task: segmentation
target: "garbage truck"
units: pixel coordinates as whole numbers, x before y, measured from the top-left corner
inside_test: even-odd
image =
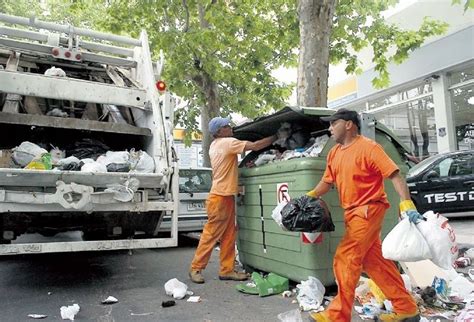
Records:
[[[170,247],[177,245],[178,171],[172,136],[173,99],[160,78],[164,60],[152,61],[146,32],[142,31],[138,39],[29,18],[0,14],[0,255],[16,254],[65,252]],[[164,236],[157,234],[164,215],[171,217],[171,233]],[[58,235],[76,234],[80,237],[57,241]]]

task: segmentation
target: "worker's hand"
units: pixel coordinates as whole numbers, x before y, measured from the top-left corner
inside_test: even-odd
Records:
[[[403,216],[407,216],[409,219],[409,221],[416,224],[417,223],[424,219],[424,218],[417,210],[412,200],[405,200],[400,203],[400,211],[402,215]]]
[[[409,219],[409,221],[415,224],[416,224],[421,221],[425,219],[424,218],[417,210],[408,210],[406,213],[406,214]]]
[[[316,190],[311,190],[307,192],[306,195],[307,196],[314,198],[318,198],[318,196],[315,191]]]

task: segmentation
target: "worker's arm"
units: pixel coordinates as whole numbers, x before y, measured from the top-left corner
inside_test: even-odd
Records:
[[[399,170],[397,170],[388,177],[392,182],[396,191],[399,195],[402,201],[400,203],[400,212],[408,217],[411,222],[416,223],[424,219],[419,213],[416,208],[410,196],[409,189],[405,181],[400,174]]]
[[[396,170],[389,178],[393,184],[395,189],[399,195],[402,201],[405,200],[409,200],[411,199],[408,187],[405,181],[400,174],[400,170]]]
[[[273,135],[254,142],[252,142],[248,141],[245,146],[244,149],[244,151],[250,151],[248,150],[254,151],[258,151],[272,144],[277,138],[277,136],[275,135]]]
[[[313,189],[306,193],[306,195],[310,196],[315,198],[320,197],[326,193],[332,188],[332,184],[327,183],[323,181],[320,181]]]

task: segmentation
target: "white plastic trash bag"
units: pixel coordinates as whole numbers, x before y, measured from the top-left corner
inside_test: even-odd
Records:
[[[141,150],[137,151],[134,151],[133,148],[130,152],[130,158],[131,168],[132,172],[147,173],[154,173],[155,171],[155,162],[153,158],[147,153],[146,152]]]
[[[13,152],[12,157],[13,161],[19,166],[24,167],[30,163],[35,157],[40,156],[45,153],[49,152],[35,144],[28,141],[23,141],[19,146],[12,149]]]
[[[104,192],[110,192],[114,193],[114,199],[115,199],[122,202],[128,202],[132,200],[136,191],[138,190],[140,183],[138,179],[136,178],[130,178],[130,179],[124,182],[124,184],[108,184],[106,190],[105,188]]]
[[[422,221],[417,224],[417,227],[427,242],[432,255],[431,261],[436,265],[444,269],[452,269],[454,261],[458,258],[458,249],[455,234],[453,228],[448,223],[448,219],[431,211],[429,211],[423,214],[427,221]]]
[[[278,225],[280,227],[284,230],[286,231],[287,229],[283,226],[282,222],[282,218],[281,211],[287,203],[286,201],[282,201],[273,209],[272,213],[272,217]]]
[[[429,247],[423,236],[417,228],[415,224],[411,223],[408,218],[404,218],[392,229],[382,242],[382,253],[385,258],[396,261],[409,262],[414,262],[426,259],[431,259],[432,257]]]
[[[284,322],[303,322],[300,310],[299,309],[295,309],[289,311],[278,314],[277,318],[278,316],[279,321]]]
[[[66,73],[60,68],[57,68],[53,66],[45,71],[44,75],[47,76],[65,77],[66,77]]]
[[[128,151],[107,151],[105,155],[101,155],[101,156],[97,158],[97,162],[98,162],[105,165],[106,166],[110,164],[129,164],[130,155]]]
[[[316,278],[312,276],[308,276],[308,280],[304,281],[297,285],[298,292],[297,299],[301,310],[305,311],[314,310],[318,310],[322,304],[323,299],[325,291],[325,288],[321,282]]]
[[[106,166],[98,162],[94,161],[90,162],[88,162],[84,164],[81,168],[81,172],[102,173],[108,172]],[[84,162],[85,158],[84,160],[81,160]]]
[[[70,306],[62,306],[60,309],[61,318],[64,320],[69,320],[73,321],[75,317],[75,315],[79,312],[80,308],[78,304],[74,304]]]
[[[176,299],[183,299],[186,295],[187,290],[188,286],[177,279],[173,278],[165,283],[164,288],[165,286],[165,291],[167,295],[172,296]]]

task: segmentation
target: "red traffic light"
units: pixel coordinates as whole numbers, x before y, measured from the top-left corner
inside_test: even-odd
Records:
[[[156,87],[160,92],[165,91],[166,87],[166,86],[165,82],[164,82],[160,80],[161,81],[157,81],[156,83]]]

